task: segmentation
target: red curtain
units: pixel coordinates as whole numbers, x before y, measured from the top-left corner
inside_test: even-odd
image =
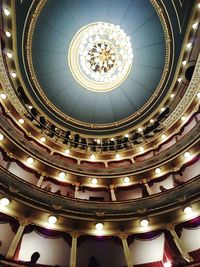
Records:
[[[172,260],[172,256],[173,258],[172,253],[172,251],[167,240],[165,239],[164,247],[163,256],[163,263],[168,262],[170,262],[171,264]]]
[[[13,232],[16,233],[18,229],[19,225],[18,221],[11,217],[2,213],[0,213],[0,223],[9,223],[11,227]]]
[[[157,261],[159,262],[144,263],[146,264],[135,265],[133,266],[140,267],[163,267],[163,265],[162,261]]]
[[[153,231],[139,234],[135,234],[134,237],[135,239],[140,240],[153,240],[159,237],[162,233],[162,231],[160,230],[155,230],[157,231]]]
[[[195,260],[193,261],[200,262],[200,247],[199,249],[191,252],[189,252],[189,255]]]

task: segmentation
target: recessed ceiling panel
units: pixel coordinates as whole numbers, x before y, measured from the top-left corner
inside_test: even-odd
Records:
[[[53,0],[47,1],[39,15],[34,29],[32,43],[32,58],[33,68],[40,88],[53,105],[57,109],[62,113],[76,120],[85,122],[91,124],[101,124],[112,123],[121,120],[130,116],[143,106],[154,92],[158,85],[164,69],[166,52],[165,49],[165,40],[162,26],[158,15],[150,1],[142,0],[139,1],[121,0],[85,1],[62,1]],[[68,62],[68,53],[70,44],[75,35],[80,29],[88,24],[97,22],[98,21],[105,22],[120,26],[126,34],[131,37],[131,43],[134,55],[131,69],[129,74],[125,81],[111,91],[105,92],[96,92],[90,91],[76,81],[70,70]]]

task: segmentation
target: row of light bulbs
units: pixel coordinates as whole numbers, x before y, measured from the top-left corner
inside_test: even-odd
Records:
[[[192,29],[195,30],[197,29],[199,22],[200,21],[195,21],[192,25]],[[186,45],[186,49],[189,50],[192,48],[192,42],[188,42]],[[182,63],[183,67],[184,66],[187,64],[187,60],[183,60]],[[179,77],[177,81],[180,83],[182,81],[182,77]],[[197,6],[198,9],[200,9],[200,3],[198,3]]]
[[[104,223],[100,222],[99,222],[94,225],[96,232],[97,230],[97,235],[103,235]],[[0,199],[0,208],[2,208],[8,206],[10,204],[10,200],[7,198],[4,197]],[[58,220],[57,216],[53,215],[50,215],[48,218],[48,222],[50,226],[53,226]],[[140,226],[145,230],[147,230],[149,225],[149,220],[147,219],[144,219],[140,220]],[[184,208],[184,212],[187,217],[192,215],[193,214],[193,210],[192,210],[191,206],[188,206]],[[169,262],[165,262],[164,265],[164,267],[171,267],[171,263]]]
[[[189,151],[185,151],[183,155],[186,160],[188,160],[192,159],[192,156],[190,152]],[[34,163],[34,159],[32,157],[28,157],[26,160],[26,161],[28,164],[32,164]],[[129,176],[123,178],[124,183],[126,184],[130,183],[131,180]],[[64,172],[60,172],[58,176],[60,177],[58,178],[64,179],[66,175],[66,173]],[[155,174],[160,175],[162,171],[159,167],[154,170]],[[91,181],[92,184],[95,185],[98,183],[98,179],[96,178],[92,178]],[[0,141],[3,141],[4,137],[2,133],[0,133]]]
[[[0,96],[2,100],[5,100],[7,97],[5,93],[1,93]],[[89,156],[89,159],[93,161],[94,160],[96,159],[96,156],[93,154]],[[46,139],[43,135],[40,139],[40,140],[42,143],[46,142]],[[19,124],[24,124],[24,120],[25,119],[21,118],[18,120]],[[166,140],[167,138],[168,137],[164,134],[162,134],[161,137],[162,140]],[[69,155],[70,154],[70,150],[68,149],[67,149],[64,151],[66,155]],[[115,156],[115,159],[119,159],[121,158],[120,154],[117,153]],[[144,147],[140,146],[139,149],[140,152],[144,152]],[[185,121],[187,118],[186,116],[182,116],[181,119],[181,121]],[[200,92],[198,93],[197,94],[197,98],[200,99]],[[138,128],[138,131],[141,132],[142,130],[142,128]],[[152,119],[149,121],[152,123],[155,121]],[[112,138],[111,137],[111,141],[113,141],[116,139]],[[124,135],[127,137],[130,135],[126,134]]]
[[[183,210],[186,215],[192,215],[193,213],[192,207],[190,206],[188,206],[183,209]],[[142,219],[140,222],[141,227],[146,228],[149,226],[149,220],[147,219]],[[102,231],[104,227],[104,224],[101,222],[99,222],[95,224],[95,227],[97,231]],[[58,218],[56,216],[52,215],[50,216],[49,217],[49,223],[51,224],[55,224],[57,222]]]
[[[7,96],[5,93],[1,93],[0,96],[1,99],[4,100],[8,97]],[[23,119],[19,119],[19,123],[22,124],[24,123],[24,120]],[[139,131],[137,132],[141,132],[143,130],[140,126],[137,130]],[[124,136],[124,137],[129,138],[129,134],[127,132]],[[199,100],[200,98],[200,92],[198,92],[197,95],[196,95]],[[183,121],[187,118],[184,116],[180,118],[182,119],[181,120]],[[96,139],[97,143],[101,143],[101,140],[100,139]],[[150,123],[154,123],[154,119],[150,119]],[[109,140],[113,141],[116,139],[113,137]],[[161,111],[164,111],[165,110],[164,106],[162,109],[161,107]],[[68,150],[65,151],[67,155],[69,152]],[[174,97],[174,94],[171,94],[171,97]],[[32,107],[33,106],[28,107],[31,109]]]
[[[0,199],[0,208],[6,207],[10,204],[10,200],[8,198],[4,197]],[[58,219],[55,215],[51,215],[48,217],[48,221],[50,225],[56,224],[55,223],[59,220]],[[145,218],[145,219],[140,220],[140,226],[143,228],[148,228],[149,224],[149,220]],[[186,206],[188,207],[185,207],[183,211],[184,211],[185,215],[192,215],[193,213],[192,207],[190,206]],[[100,232],[103,230],[104,226],[105,225],[101,222],[99,222],[95,224],[95,229]]]
[[[190,159],[191,157],[191,153],[188,151],[187,151],[183,154],[185,159]],[[26,163],[32,164],[34,163],[34,159],[32,157],[28,157],[26,161],[28,162]],[[130,178],[128,177],[124,177],[124,183],[126,183],[126,184],[130,182]],[[60,172],[59,175],[60,178],[64,178],[66,174],[64,172]],[[161,172],[161,168],[156,168],[155,171],[156,174],[160,174]],[[98,183],[98,179],[94,178],[92,180],[92,184],[94,184],[94,185]],[[0,140],[1,142],[4,138],[3,134],[0,133]]]

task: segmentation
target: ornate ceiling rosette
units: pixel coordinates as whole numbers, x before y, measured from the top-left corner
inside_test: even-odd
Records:
[[[70,69],[75,79],[84,87],[95,92],[104,92],[112,90],[120,85],[127,77],[131,69],[133,56],[130,39],[120,27],[121,26],[103,22],[98,22],[87,25],[78,32],[73,39],[69,47],[68,58]]]

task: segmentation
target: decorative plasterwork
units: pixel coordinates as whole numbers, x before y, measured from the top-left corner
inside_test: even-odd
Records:
[[[124,167],[110,168],[101,168],[93,169],[87,166],[83,165],[73,164],[68,162],[64,159],[58,159],[45,152],[42,150],[40,150],[30,142],[27,142],[27,139],[13,129],[8,123],[4,116],[0,116],[0,122],[2,129],[2,133],[6,133],[7,138],[11,140],[10,146],[6,150],[8,149],[7,153],[9,152],[13,152],[13,158],[18,150],[23,150],[24,155],[31,155],[31,156],[44,164],[39,171],[45,171],[46,166],[48,166],[54,170],[59,168],[71,174],[82,176],[92,175],[92,177],[116,178],[125,175],[136,175],[140,173],[140,175],[146,172],[164,164],[171,162],[176,158],[183,153],[183,151],[198,144],[200,136],[200,122],[186,135],[178,142],[166,150],[161,152],[153,157],[147,159],[143,162],[137,162],[128,166]],[[15,146],[14,150],[10,151],[11,142]],[[139,178],[141,179],[141,175]]]
[[[71,72],[77,82],[87,89],[96,92],[106,92],[114,89],[124,82],[131,70],[133,54],[132,53],[131,42],[126,38],[130,39],[119,26],[104,22],[97,22],[86,25],[77,32],[71,42],[68,52],[68,61]]]
[[[197,202],[199,198],[200,181],[198,176],[191,181],[186,182],[184,185],[180,186],[161,194],[157,194],[144,198],[136,199],[134,200],[118,201],[114,203],[108,202],[94,202],[85,200],[62,197],[52,193],[46,192],[39,188],[36,190],[35,186],[31,185],[5,170],[0,167],[0,188],[8,191],[10,186],[19,190],[16,197],[19,198],[24,202],[33,207],[48,211],[52,209],[52,203],[57,206],[61,207],[62,216],[70,218],[93,220],[97,215],[98,212],[102,214],[101,219],[114,220],[120,219],[120,221],[124,221],[132,219],[139,215],[139,211],[145,208],[147,213],[161,214],[167,212],[168,209],[173,210],[177,208],[183,204],[178,200],[184,198],[188,200],[195,198]]]
[[[175,112],[168,117],[166,124],[164,123],[166,128],[167,128],[171,127],[173,122],[177,121],[180,117],[181,111],[182,109],[182,112],[186,110],[188,105],[190,104],[195,96],[198,89],[199,83],[199,77],[198,72],[199,74],[199,69],[200,59],[198,58],[192,81],[189,86],[188,90],[186,92],[181,101],[181,106],[178,105]],[[4,66],[6,63],[5,58],[3,58],[1,53],[0,58],[0,67],[1,71],[0,75],[3,89],[6,91],[9,99],[16,108],[17,111],[22,115],[27,113],[26,109],[24,107],[20,102],[13,89],[10,83],[10,80],[7,74],[6,70]],[[184,101],[185,95],[187,95],[187,101]],[[195,83],[193,82],[196,81]]]
[[[164,128],[168,128],[172,125],[178,120],[179,120],[182,115],[187,109],[197,94],[200,90],[200,54],[197,60],[196,65],[192,79],[185,93],[183,98],[181,98],[181,99],[176,107],[173,111],[166,119],[163,123]]]
[[[19,99],[16,95],[11,84],[5,68],[5,64],[2,53],[1,51],[0,56],[0,82],[3,89],[6,93],[11,102],[16,109],[20,114],[25,114],[27,112],[25,108],[22,104]]]
[[[172,64],[173,51],[172,42],[172,32],[167,21],[164,9],[160,6],[157,0],[150,0],[157,13],[161,22],[163,29],[165,40],[166,51],[165,64],[163,72],[159,83],[153,94],[143,106],[136,112],[126,118],[112,123],[100,124],[93,124],[80,121],[69,116],[60,111],[56,106],[52,104],[52,103],[44,93],[36,77],[33,65],[32,58],[32,42],[34,30],[38,18],[41,12],[45,5],[46,0],[43,1],[40,1],[31,18],[29,18],[29,24],[27,36],[26,47],[26,56],[25,60],[27,60],[29,76],[30,76],[30,81],[35,90],[42,99],[44,104],[48,109],[51,112],[56,116],[56,113],[64,120],[70,123],[80,126],[93,129],[99,129],[117,127],[126,124],[140,116],[145,114],[149,108],[153,105],[160,94],[165,88],[166,82],[169,76],[171,70]]]

